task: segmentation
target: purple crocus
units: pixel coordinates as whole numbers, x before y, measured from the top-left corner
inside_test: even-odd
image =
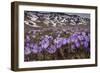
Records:
[[[70,38],[66,38],[67,42],[67,44],[71,43],[71,39]]]
[[[37,52],[38,54],[38,45],[36,44],[31,44],[30,47],[31,47],[31,51],[36,54]]]
[[[29,35],[26,35],[26,41],[30,41],[30,39]]]
[[[71,36],[70,39],[71,42],[76,42],[74,41],[78,38],[75,36]]]
[[[49,45],[49,41],[48,38],[43,38],[45,39],[41,39],[43,40],[38,43],[40,44],[42,48],[46,49]]]
[[[77,37],[79,33],[80,32],[76,32],[72,34],[72,37]]]
[[[59,48],[63,45],[63,39],[61,38],[56,37],[58,38],[54,39],[54,43],[58,49]]]
[[[64,38],[62,40],[63,45],[67,44],[67,40],[68,39]]]
[[[85,41],[83,43],[84,50],[88,52],[90,52],[90,50],[89,43]]]
[[[51,54],[55,53],[56,51],[56,47],[53,45],[52,45],[46,49],[47,52]]]
[[[88,36],[83,37],[85,38],[85,41],[89,42],[90,41],[90,37]]]
[[[27,55],[31,53],[30,47],[25,46],[24,49],[24,54]]]
[[[74,42],[76,47],[79,48],[80,46],[80,44],[78,40],[76,38],[75,42]]]
[[[53,40],[53,37],[52,36],[48,36],[48,37],[49,40]]]
[[[30,43],[29,42],[25,42],[25,46],[29,47],[30,45]]]
[[[84,47],[87,48],[88,48],[88,44],[89,46],[88,42],[84,41],[83,44]]]

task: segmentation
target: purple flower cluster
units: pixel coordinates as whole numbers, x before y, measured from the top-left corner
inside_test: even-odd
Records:
[[[36,42],[31,41],[33,42],[29,41],[31,40],[29,35],[26,35],[25,42],[25,47],[24,45],[25,52],[24,50],[25,55],[27,55],[31,53],[37,54],[38,53],[42,53],[40,52],[45,51],[51,54],[55,53],[57,50],[58,49],[62,49],[62,46],[65,46],[66,49],[69,45],[70,47],[70,49],[76,49],[81,47],[85,49],[83,50],[90,51],[90,33],[88,32],[73,32],[75,33],[71,33],[69,37],[61,37],[60,34],[57,34],[60,36],[55,37],[50,35],[44,35],[40,36],[39,40],[40,41]]]
[[[72,42],[71,47],[75,49],[75,48],[79,48],[81,46],[87,51],[89,51],[90,47],[90,34],[87,32],[74,32],[76,33],[72,33],[74,34],[70,36],[71,44]]]

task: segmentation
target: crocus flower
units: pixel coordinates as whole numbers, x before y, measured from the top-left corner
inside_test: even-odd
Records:
[[[24,54],[27,55],[31,53],[30,47],[25,46],[24,50]]]
[[[86,48],[88,48],[88,42],[84,41],[83,46]]]
[[[30,39],[29,35],[26,35],[26,40],[29,41],[30,41]]]
[[[80,36],[79,34],[78,39],[81,41],[85,40],[85,39],[81,34]]]
[[[71,42],[76,42],[74,41],[78,38],[75,36],[71,36],[70,39]]]
[[[85,38],[85,41],[89,42],[90,41],[90,37],[88,36],[83,37]]]
[[[30,45],[30,43],[29,42],[25,42],[25,46],[29,47]]]
[[[38,45],[36,44],[31,44],[30,47],[31,47],[31,51],[34,53],[38,53]]]
[[[74,42],[76,47],[79,48],[80,46],[80,44],[78,40],[76,38],[75,42]]]
[[[56,37],[58,38],[54,39],[54,43],[58,49],[59,48],[63,45],[63,39],[61,38]]]
[[[51,54],[55,53],[56,51],[56,47],[53,45],[52,45],[46,49],[47,52]]]
[[[67,39],[65,38],[64,37],[62,41],[63,45],[67,44]]]
[[[66,38],[67,42],[67,44],[71,43],[71,39],[70,38]]]
[[[45,39],[41,39],[43,40],[38,43],[40,44],[42,48],[46,49],[49,45],[49,41],[48,38],[43,38]]]

